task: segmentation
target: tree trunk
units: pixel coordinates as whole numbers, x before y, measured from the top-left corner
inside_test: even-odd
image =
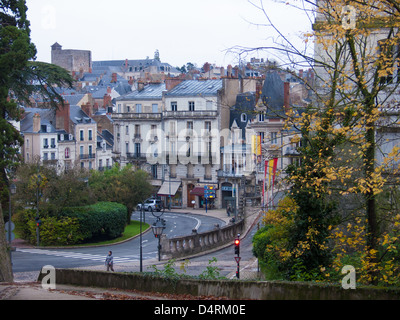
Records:
[[[367,240],[367,247],[369,252],[374,251],[378,249],[377,241],[379,233],[378,232],[378,227],[376,205],[376,195],[372,189],[365,194],[367,217],[368,221],[367,225],[368,229]],[[365,154],[366,170],[366,179],[372,179],[372,176],[375,171],[375,150],[376,146],[375,139],[375,131],[373,127],[368,127],[366,135],[366,140],[369,145]],[[378,260],[377,254],[372,254],[374,255],[369,256],[369,262],[372,266],[372,270],[370,270],[372,280],[370,284],[377,285],[377,279],[379,275],[379,271],[376,269],[375,265]]]
[[[3,282],[13,282],[13,277],[12,266],[11,264],[9,251],[10,249],[6,240],[5,227],[2,209],[0,204],[0,283]]]

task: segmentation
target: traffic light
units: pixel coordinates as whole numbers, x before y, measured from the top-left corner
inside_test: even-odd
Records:
[[[36,226],[39,227],[41,226],[42,222],[39,217],[37,217],[35,218],[36,222]]]
[[[234,242],[235,248],[235,254],[239,256],[240,252],[240,240],[238,237],[237,240],[236,238]]]

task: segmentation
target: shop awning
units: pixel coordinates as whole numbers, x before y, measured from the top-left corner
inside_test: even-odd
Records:
[[[170,181],[172,182],[167,181],[163,183],[163,184],[158,192],[158,195],[161,196],[170,196],[168,195],[175,196],[181,184],[181,182],[176,182]]]
[[[190,193],[191,195],[200,196],[204,196],[204,187],[195,187]]]
[[[200,196],[204,196],[204,191],[206,186],[213,186],[215,190],[218,190],[218,185],[214,184],[207,184],[202,185],[198,185],[191,191],[190,192],[191,195]]]

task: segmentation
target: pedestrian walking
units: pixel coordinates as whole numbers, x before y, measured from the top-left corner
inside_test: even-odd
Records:
[[[229,218],[232,212],[231,206],[229,204],[227,208],[227,214]]]
[[[107,271],[111,271],[110,270],[114,272],[113,265],[113,260],[112,251],[109,251],[107,258],[106,256],[105,264],[107,267]]]

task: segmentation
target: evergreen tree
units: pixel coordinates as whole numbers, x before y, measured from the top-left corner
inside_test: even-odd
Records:
[[[30,24],[27,18],[27,8],[25,0],[0,0],[0,111],[1,115],[0,122],[0,199],[3,209],[8,200],[8,173],[13,171],[19,160],[19,149],[23,142],[21,135],[9,121],[20,120],[19,102],[28,101],[30,95],[34,92],[42,94],[53,107],[64,100],[53,88],[53,84],[72,86],[72,78],[65,69],[45,63],[36,62],[36,47],[30,40]],[[0,210],[0,281],[12,281],[11,264],[7,250],[6,240],[3,232],[4,224],[2,210]]]

